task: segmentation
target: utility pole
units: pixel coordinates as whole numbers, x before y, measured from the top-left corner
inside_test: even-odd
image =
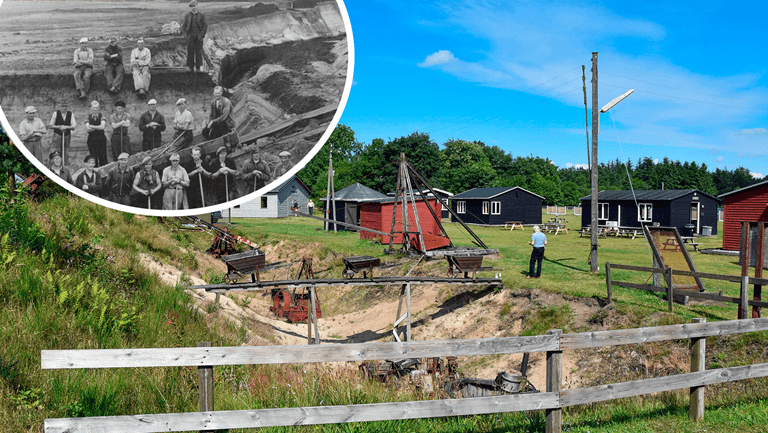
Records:
[[[592,56],[592,117],[592,143],[591,166],[591,230],[590,269],[592,273],[597,273],[598,269],[598,140],[599,120],[600,112],[598,108],[598,53],[593,51]]]
[[[333,144],[330,142],[329,155],[329,166],[328,171],[327,192],[325,208],[326,218],[336,220],[335,194],[334,175],[332,160]],[[329,231],[331,223],[327,220],[325,222],[325,232]],[[337,233],[337,225],[333,223],[334,233]]]

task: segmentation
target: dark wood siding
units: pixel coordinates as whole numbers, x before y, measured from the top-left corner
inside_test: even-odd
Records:
[[[466,214],[457,214],[465,223],[502,225],[509,221],[520,221],[524,224],[542,224],[542,206],[543,200],[535,195],[520,189],[514,189],[490,199],[466,199],[456,198],[451,200],[451,206],[455,213],[457,209],[457,202],[462,201],[466,202]],[[496,215],[492,214],[493,207],[492,202],[500,202],[500,214]],[[482,213],[483,202],[488,202],[488,214]],[[456,222],[455,217],[451,216],[451,221]]]
[[[528,192],[518,189],[514,189],[489,200],[489,202],[499,201],[501,204],[500,215],[488,215],[490,224],[501,225],[509,221],[521,221],[525,224],[541,224],[542,220],[542,199]],[[489,203],[489,214],[493,207]]]
[[[723,249],[730,250],[740,250],[740,243],[741,221],[759,221],[768,222],[768,185],[757,187],[724,198],[723,244]]]

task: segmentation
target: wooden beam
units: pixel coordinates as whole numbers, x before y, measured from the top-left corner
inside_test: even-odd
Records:
[[[694,422],[702,420],[704,416],[704,386],[691,387],[689,391],[690,400],[689,409],[689,418]],[[691,339],[691,372],[696,372],[705,371],[705,357],[706,341],[705,337],[697,337]],[[705,318],[696,318],[692,319],[692,323],[705,323]]]
[[[704,323],[687,324],[605,331],[565,334],[561,335],[561,346],[563,350],[603,347],[617,345],[632,344],[679,339],[687,339],[699,337],[728,335],[768,330],[768,318],[758,318],[760,319],[738,320]]]
[[[105,368],[201,366],[329,362],[336,362],[448,356],[463,356],[536,352],[556,349],[559,345],[557,336],[532,336],[528,337],[517,337],[388,343],[364,343],[350,344],[267,346],[244,346],[201,348],[194,347],[176,348],[57,350],[41,350],[41,369]]]
[[[558,393],[530,393],[462,399],[430,400],[424,401],[333,406],[304,407],[271,409],[163,414],[152,414],[124,416],[46,419],[44,429],[45,433],[69,433],[103,431],[129,431],[134,433],[262,428],[272,426],[291,426],[427,418],[499,413],[545,409],[559,407]]]
[[[635,396],[647,394],[708,385],[725,382],[768,376],[768,363],[718,369],[655,378],[597,386],[588,388],[571,389],[560,391],[562,407],[566,407]]]

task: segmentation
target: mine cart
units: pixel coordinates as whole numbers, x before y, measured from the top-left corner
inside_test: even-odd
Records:
[[[489,270],[489,268],[482,268],[483,255],[445,255],[449,265],[448,273],[452,276],[458,276],[462,273],[464,274],[464,278],[468,278],[468,273],[472,272],[474,277],[477,271]]]
[[[362,270],[364,278],[373,278],[373,272],[372,274],[373,267],[377,267],[381,266],[380,259],[370,256],[354,256],[352,257],[346,257],[342,259],[346,267],[342,274],[344,278],[348,278],[349,279]]]
[[[220,257],[227,264],[228,270],[227,277],[230,282],[235,282],[244,276],[251,275],[251,282],[260,282],[260,272],[291,266],[293,263],[282,261],[280,262],[266,263],[264,253],[257,249],[244,252]]]
[[[292,323],[304,322],[308,319],[311,303],[309,290],[303,289],[298,294],[296,288],[292,291],[282,288],[277,289],[272,289],[271,294],[272,294],[273,306],[269,309],[278,317],[285,318]],[[316,295],[316,317],[321,319],[321,312],[320,299]]]
[[[494,380],[479,378],[466,378],[450,381],[445,383],[444,388],[446,394],[453,398],[467,398],[499,395],[521,393],[533,393],[538,392],[534,386],[527,381],[527,377],[519,372],[504,371],[499,373]]]

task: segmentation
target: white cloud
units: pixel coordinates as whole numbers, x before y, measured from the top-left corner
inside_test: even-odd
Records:
[[[724,159],[724,157],[722,156],[718,156],[715,160],[718,162],[722,162]]]
[[[582,164],[576,163],[578,164],[570,163],[570,162],[565,164],[566,168],[584,169],[588,169],[589,168],[588,164]]]
[[[657,158],[655,159],[653,159],[653,163],[655,164],[659,164],[659,159]]]
[[[750,172],[750,174],[753,178],[758,179],[762,179],[764,178],[763,174],[760,173]]]
[[[418,64],[419,67],[429,67],[441,64],[449,63],[453,62],[457,60],[451,52],[447,50],[441,50],[427,56],[424,62]]]
[[[755,128],[751,129],[743,129],[739,132],[743,135],[759,135],[766,134],[768,131],[766,128]]]

